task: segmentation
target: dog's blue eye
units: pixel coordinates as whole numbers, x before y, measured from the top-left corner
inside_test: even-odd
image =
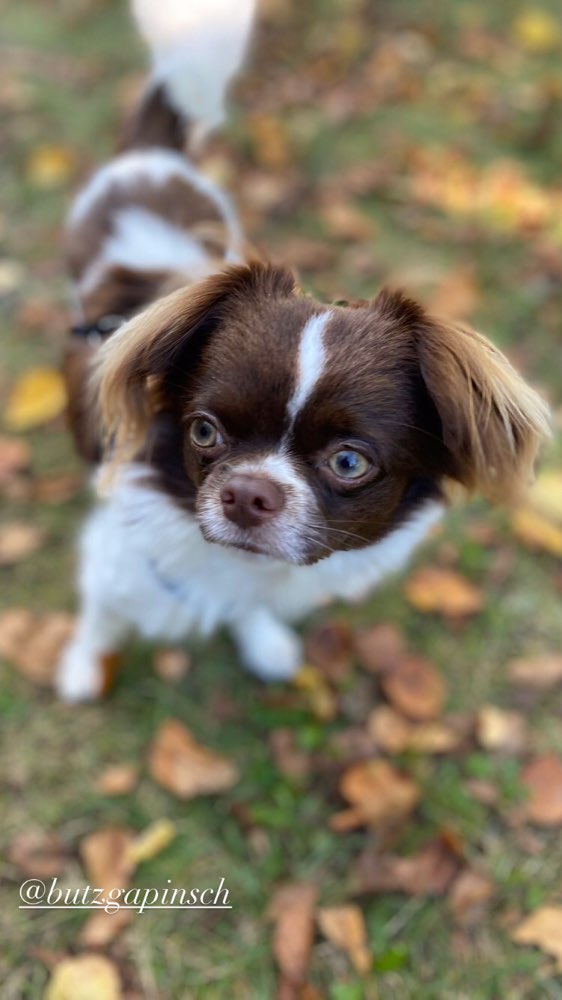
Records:
[[[353,480],[362,477],[371,467],[371,463],[361,453],[348,449],[343,449],[333,454],[328,461],[328,465],[330,469],[338,478],[346,480]]]
[[[217,428],[211,421],[203,418],[197,418],[192,423],[190,429],[190,438],[193,444],[200,448],[210,448],[221,442],[221,437]]]

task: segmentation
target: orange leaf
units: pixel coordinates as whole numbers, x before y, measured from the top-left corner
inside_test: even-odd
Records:
[[[536,908],[513,932],[512,938],[515,943],[535,945],[544,952],[556,958],[558,971],[562,972],[562,906],[547,905]]]
[[[409,778],[395,769],[387,761],[375,759],[353,765],[343,773],[340,783],[340,792],[362,818],[364,823],[376,828],[395,825],[407,818],[417,805],[420,796],[419,789]]]
[[[562,762],[555,754],[548,754],[534,760],[525,767],[521,776],[521,780],[529,795],[524,807],[526,815],[530,821],[543,826],[557,826],[562,824]]]
[[[381,674],[380,683],[385,694],[394,707],[415,721],[424,721],[435,718],[442,710],[446,697],[446,687],[443,678],[429,662],[418,656],[406,655],[393,668]]]
[[[274,922],[273,943],[273,954],[283,980],[294,987],[302,986],[306,981],[314,934],[314,911],[318,890],[315,884],[308,882],[287,884],[276,891],[267,911]]]
[[[483,596],[476,588],[457,572],[436,566],[425,566],[415,571],[405,582],[405,596],[417,610],[426,613],[437,612],[449,617],[463,617],[480,611],[483,605]]]
[[[168,719],[159,727],[149,752],[149,770],[152,777],[168,791],[182,799],[188,799],[201,795],[213,794],[229,790],[238,780],[238,769],[231,761],[198,743],[188,729],[175,719]]]
[[[368,948],[366,929],[363,915],[359,907],[350,904],[341,906],[319,909],[317,913],[317,919],[319,927],[324,936],[336,947],[347,954],[356,972],[360,975],[365,975],[370,971],[372,964],[372,958]]]
[[[515,511],[511,519],[511,526],[514,534],[524,545],[532,549],[538,549],[558,557],[562,556],[562,530],[531,508],[523,507]]]

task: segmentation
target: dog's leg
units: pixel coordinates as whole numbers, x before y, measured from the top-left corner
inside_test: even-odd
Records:
[[[75,702],[92,700],[107,694],[112,686],[120,658],[119,653],[129,631],[127,624],[120,618],[106,608],[90,600],[86,602],[75,632],[68,645],[63,652],[59,665],[56,684],[57,692],[62,699],[68,702]]]
[[[302,662],[302,649],[300,640],[294,631],[274,617],[270,612],[263,608],[259,608],[247,614],[244,620],[236,623],[232,626],[232,631],[243,662],[248,669],[261,679],[267,682],[287,680],[294,676]]]

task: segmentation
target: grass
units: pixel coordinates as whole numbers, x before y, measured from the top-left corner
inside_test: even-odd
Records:
[[[475,5],[464,0],[442,7],[410,0],[379,4],[318,1],[289,12],[272,3],[246,79],[240,85],[232,124],[210,149],[210,158],[231,168],[233,188],[243,211],[253,220],[252,239],[276,254],[290,237],[319,238],[334,248],[333,264],[303,271],[304,283],[330,297],[371,295],[380,283],[420,264],[439,273],[469,261],[480,293],[473,317],[560,403],[560,289],[561,247],[532,232],[500,231],[447,216],[437,208],[412,207],[403,192],[410,147],[457,147],[476,165],[510,157],[540,186],[556,182],[560,153],[560,130],[548,128],[546,105],[560,93],[559,51],[531,54],[516,46],[509,29],[520,5]],[[135,880],[141,885],[210,883],[224,874],[235,906],[228,914],[144,913],[114,946],[114,954],[129,968],[138,996],[171,1000],[267,1000],[276,990],[266,910],[274,886],[284,880],[315,878],[324,904],[348,900],[350,864],[367,839],[362,832],[338,838],[327,826],[338,802],[329,779],[300,785],[281,776],[271,760],[268,735],[280,724],[294,728],[303,747],[326,748],[331,730],[301,710],[273,706],[258,683],[239,671],[229,642],[221,637],[195,651],[195,669],[175,688],[154,676],[147,646],[134,646],[114,695],[106,704],[68,710],[48,694],[37,691],[6,665],[2,666],[0,773],[2,842],[34,828],[56,831],[73,849],[89,831],[118,823],[141,829],[162,815],[177,823],[178,837],[165,852],[142,866]],[[124,87],[142,64],[123,4],[8,2],[3,7],[4,157],[0,255],[24,264],[24,281],[2,299],[0,390],[32,363],[56,364],[66,333],[65,284],[60,252],[60,224],[77,179],[108,156],[122,111]],[[519,761],[475,753],[463,758],[404,760],[424,786],[419,818],[401,845],[412,850],[440,828],[457,830],[468,856],[483,861],[498,888],[494,903],[483,923],[464,936],[452,928],[447,901],[383,895],[363,904],[375,966],[367,982],[358,980],[340,954],[321,940],[315,945],[310,978],[328,1000],[523,1000],[562,998],[562,980],[540,953],[511,945],[508,932],[515,918],[545,901],[560,900],[562,852],[557,831],[539,833],[540,852],[530,856],[506,818],[519,793]],[[439,665],[448,680],[452,710],[472,711],[485,702],[518,707],[502,668],[515,654],[562,647],[562,624],[553,558],[526,552],[512,540],[506,516],[476,505],[452,513],[444,532],[419,558],[437,557],[444,543],[455,549],[458,569],[486,591],[486,609],[461,631],[407,607],[397,580],[362,607],[337,611],[354,625],[391,620],[403,629],[413,647]],[[237,759],[242,782],[225,796],[182,804],[157,787],[144,772],[135,793],[111,799],[95,790],[95,779],[110,762],[143,762],[155,727],[170,714],[184,721],[202,741]],[[4,517],[35,521],[47,529],[48,542],[37,555],[2,573],[0,602],[42,609],[73,607],[74,542],[87,501],[87,490],[65,504],[4,503]],[[29,915],[17,909],[20,873],[8,864],[3,881],[0,932],[5,1000],[36,1000],[49,976],[38,954],[73,948],[84,915],[63,911]],[[389,179],[356,200],[374,227],[368,266],[358,267],[352,241],[336,240],[328,233],[316,191],[357,163],[387,166]],[[249,170],[268,176],[267,156],[248,123],[257,112],[283,121],[288,138],[287,162],[270,171],[281,188],[293,170],[311,191],[292,209],[255,213]],[[370,100],[359,97],[338,125],[325,97],[359,80],[378,38],[389,48],[395,30],[411,49],[427,47],[427,62],[407,62],[389,84]],[[35,470],[42,474],[79,468],[62,425],[30,433]],[[529,706],[533,750],[562,750],[559,723],[562,699],[559,692]],[[44,143],[71,150],[74,167],[58,187],[40,188],[29,174],[30,155]],[[500,807],[489,811],[466,793],[467,777],[492,779],[500,788]],[[495,551],[470,541],[466,526],[485,517],[500,537]],[[235,805],[244,804],[264,834],[256,843],[237,822]],[[470,30],[498,43],[498,61],[467,46]],[[29,298],[46,312],[39,329],[21,318]],[[514,560],[503,579],[493,572],[497,551],[512,550]],[[286,97],[288,80],[306,80],[302,96]],[[77,854],[69,874],[74,884],[82,879]],[[544,117],[542,141],[529,141]]]

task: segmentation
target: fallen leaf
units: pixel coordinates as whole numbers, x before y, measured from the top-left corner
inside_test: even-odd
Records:
[[[156,673],[161,679],[171,683],[176,683],[185,677],[191,669],[192,665],[192,659],[189,653],[183,649],[170,649],[158,650],[154,656],[153,664]]]
[[[373,236],[374,230],[374,224],[368,216],[351,201],[343,198],[337,199],[331,199],[322,207],[321,216],[327,230],[328,234],[338,239],[357,241],[369,240]]]
[[[80,490],[83,484],[83,475],[69,472],[56,475],[44,477],[35,481],[33,485],[33,499],[40,503],[64,503],[75,497]]]
[[[59,875],[63,872],[69,861],[69,851],[65,844],[54,834],[41,831],[18,834],[9,844],[7,850],[8,860],[19,868],[28,876],[39,878],[47,878]]]
[[[359,894],[375,894],[390,892],[402,892],[411,896],[434,896],[443,895],[448,889],[461,868],[462,860],[457,850],[451,843],[447,836],[440,836],[430,841],[416,854],[406,857],[391,853],[381,854],[367,848],[358,858],[353,868],[353,884]]]
[[[83,954],[64,959],[56,965],[43,996],[43,1000],[124,1000],[117,968],[108,958],[100,955]]]
[[[5,425],[15,431],[25,430],[48,423],[63,412],[66,404],[66,392],[61,374],[53,369],[37,367],[30,369],[22,375],[12,388],[4,414]]]
[[[360,665],[369,673],[376,674],[380,671],[392,668],[405,652],[406,648],[404,637],[398,628],[390,624],[380,624],[367,629],[363,629],[356,635],[355,642],[356,652]]]
[[[321,671],[330,680],[336,683],[349,676],[352,666],[353,642],[353,634],[348,624],[337,622],[327,622],[307,632],[305,639],[305,650],[306,660]]]
[[[478,305],[480,297],[476,282],[474,268],[470,265],[462,264],[446,275],[430,297],[428,303],[428,310],[435,314],[459,320],[469,319]]]
[[[268,909],[268,914],[274,922],[273,941],[273,954],[282,977],[291,987],[299,987],[305,985],[314,935],[314,912],[318,891],[317,886],[309,881],[285,885],[277,890]]]
[[[507,666],[507,672],[511,682],[540,690],[547,690],[562,681],[562,654],[550,653],[543,653],[532,657],[520,658],[512,661]]]
[[[476,717],[476,732],[477,740],[484,749],[492,751],[504,751],[512,753],[518,753],[525,749],[528,738],[528,731],[526,721],[522,715],[514,711],[507,711],[493,705],[484,705],[479,708]]]
[[[300,780],[308,775],[310,768],[310,759],[308,754],[298,747],[294,729],[281,727],[272,731],[270,735],[270,744],[275,765],[284,776],[293,779]]]
[[[471,868],[467,868],[461,871],[452,884],[449,895],[449,902],[455,922],[459,925],[465,927],[477,926],[481,921],[486,908],[494,894],[494,886],[488,877]]]
[[[385,760],[375,759],[354,764],[344,772],[340,781],[340,792],[356,812],[361,822],[376,828],[390,826],[401,822],[408,817],[415,808],[420,798],[419,789],[411,779],[394,768]]]
[[[95,782],[95,787],[97,791],[109,796],[115,796],[128,794],[136,787],[138,780],[138,769],[136,766],[127,764],[121,764],[117,765],[113,765],[105,769]]]
[[[444,680],[434,667],[425,659],[410,654],[405,656],[391,669],[381,673],[380,682],[382,690],[394,707],[413,720],[424,721],[435,718],[442,710],[447,694]]]
[[[24,559],[40,548],[45,538],[44,532],[36,525],[15,521],[0,525],[0,566],[12,565]]]
[[[26,176],[29,183],[40,189],[50,189],[61,185],[69,178],[75,168],[75,157],[72,151],[67,147],[59,145],[42,145],[31,151],[26,163]]]
[[[436,612],[448,617],[462,617],[474,614],[483,608],[483,595],[461,575],[453,570],[434,566],[425,566],[413,572],[406,581],[404,589],[407,598],[416,610],[426,613]]]
[[[158,729],[149,752],[149,770],[152,778],[168,791],[182,799],[188,799],[201,795],[213,794],[226,791],[235,785],[239,777],[237,768],[233,762],[198,743],[188,729],[175,719],[167,719]]]
[[[73,617],[64,612],[52,612],[41,615],[36,615],[27,609],[15,607],[0,613],[0,655],[13,665],[29,680],[41,686],[52,686],[57,663],[63,648],[70,638],[74,625]]]
[[[512,934],[512,940],[518,944],[527,944],[536,946],[546,953],[556,958],[558,971],[562,972],[562,906],[547,905],[539,907],[517,926]]]
[[[93,887],[102,889],[102,896],[107,898],[111,890],[125,889],[135,866],[127,854],[134,839],[134,832],[121,826],[94,831],[80,842],[80,853],[90,883]],[[132,909],[120,908],[109,913],[102,909],[91,914],[81,929],[79,939],[83,946],[101,948],[107,945],[131,923],[135,914]]]
[[[172,821],[166,818],[157,819],[135,837],[127,849],[127,860],[135,866],[158,855],[169,846],[177,836],[176,826]]]
[[[18,261],[5,258],[0,259],[0,296],[8,295],[18,290],[25,283],[27,275],[24,266]]]
[[[480,779],[472,778],[465,781],[465,786],[469,794],[477,801],[488,806],[496,806],[500,798],[500,793],[497,785],[490,781],[485,779]]]
[[[292,682],[295,687],[304,694],[308,707],[314,716],[321,721],[328,722],[334,719],[337,713],[338,707],[336,696],[328,684],[326,679],[319,669],[311,665],[304,665],[299,670]]]
[[[2,484],[15,475],[27,471],[29,467],[31,459],[29,445],[23,439],[0,436],[0,484]]]
[[[322,908],[317,911],[317,921],[322,934],[337,948],[345,952],[358,975],[365,975],[370,971],[372,964],[372,957],[369,951],[365,924],[363,915],[358,906],[349,904],[330,908]]]
[[[454,726],[444,721],[430,721],[411,726],[407,749],[418,753],[435,754],[448,753],[458,748],[463,738],[463,734]]]
[[[246,126],[247,134],[251,143],[256,161],[261,165],[274,170],[278,170],[290,165],[293,153],[289,144],[287,129],[279,117],[259,112],[248,115],[246,119]]]
[[[562,824],[562,762],[555,754],[547,754],[532,761],[523,770],[521,776],[522,783],[528,793],[528,798],[524,806],[524,812],[527,818],[532,822],[542,826],[557,826]]]
[[[380,705],[371,712],[367,721],[367,730],[369,735],[380,749],[388,753],[399,754],[406,750],[409,744],[412,726],[405,718],[388,705]]]
[[[519,541],[529,548],[546,552],[557,557],[562,556],[562,529],[551,522],[531,508],[523,507],[515,511],[511,518],[511,526],[514,534]]]
[[[525,50],[533,54],[540,54],[549,52],[559,47],[562,37],[562,33],[559,20],[548,11],[539,7],[527,7],[520,12],[512,24],[512,35],[515,41]]]

